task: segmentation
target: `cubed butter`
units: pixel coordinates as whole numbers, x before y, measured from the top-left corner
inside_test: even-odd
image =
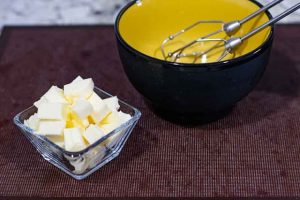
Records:
[[[78,119],[73,119],[72,121],[73,127],[78,127],[84,130],[84,129],[88,127],[90,123],[89,122],[87,118],[82,120]]]
[[[121,111],[119,111],[118,114],[121,124],[125,123],[131,119],[131,115],[123,112]]]
[[[86,128],[90,125],[90,123],[88,119],[89,118],[84,118],[86,119],[81,120],[82,125]]]
[[[64,139],[63,135],[61,136],[47,136],[47,137],[50,141],[54,143],[58,146],[62,148],[64,148]]]
[[[83,137],[87,140],[89,144],[92,144],[97,141],[101,138],[105,136],[106,135],[98,126],[91,124],[85,131],[83,134]]]
[[[24,124],[34,130],[36,134],[40,134],[45,136],[52,142],[61,147],[73,152],[80,151],[86,148],[88,144],[92,144],[94,143],[130,119],[131,116],[122,112],[118,112],[120,105],[116,96],[102,100],[94,91],[94,82],[90,79],[83,79],[82,77],[78,76],[70,83],[64,86],[64,90],[63,90],[56,86],[52,86],[39,100],[34,103],[38,110],[37,112],[28,119],[24,120]],[[111,147],[117,143],[127,129],[123,129],[109,138],[105,141],[106,147]]]
[[[108,124],[117,124],[118,126],[119,122],[119,116],[118,112],[114,111],[112,112],[108,115],[102,120],[101,121],[99,124],[101,125]]]
[[[94,112],[91,114],[91,118],[96,125],[98,123],[107,116],[111,111],[104,105],[105,106],[101,107],[101,109],[96,112]]]
[[[118,118],[118,122],[116,123],[105,124],[101,126],[101,128],[105,133],[109,133],[120,126],[121,125],[131,119],[131,115],[124,113],[120,111],[121,112],[115,113],[118,117],[114,116],[116,118]],[[107,147],[111,148],[117,143],[120,141],[121,137],[123,137],[124,133],[125,133],[127,128],[125,128],[118,132],[113,135],[107,139],[107,144],[106,142]],[[116,122],[116,119],[114,119],[114,122]]]
[[[42,96],[38,101],[34,102],[34,105],[37,109],[41,104],[46,103],[47,103],[47,102],[46,98]]]
[[[71,109],[69,113],[68,112],[68,117],[67,124],[66,128],[71,128],[78,127],[84,130],[90,123],[88,119],[88,118],[83,119],[81,120]]]
[[[39,105],[37,114],[39,119],[50,120],[65,120],[65,119],[67,116],[67,105],[62,103],[43,103]]]
[[[113,97],[107,98],[102,101],[108,106],[110,110],[114,111],[118,111],[120,108],[120,106],[118,102],[118,98],[115,96]]]
[[[64,128],[66,127],[66,122],[64,121],[59,121],[45,120],[41,120],[39,124],[38,133],[39,134],[47,136],[62,136]]]
[[[43,97],[48,101],[46,102],[55,103],[68,103],[64,96],[63,90],[59,88],[56,86],[52,86]]]
[[[88,100],[91,104],[93,108],[93,113],[91,115],[92,120],[97,124],[98,123],[106,117],[111,111],[109,108],[99,96],[94,92],[93,93]]]
[[[40,105],[44,103],[68,103],[68,102],[64,96],[63,92],[64,91],[56,86],[52,86],[38,101],[34,102],[34,106],[38,108],[39,106]]]
[[[75,113],[77,117],[78,117],[82,120],[87,118],[87,117],[93,113],[93,108],[90,102],[84,99],[80,99],[76,101],[72,108],[74,113]]]
[[[81,76],[77,76],[72,82],[73,83],[80,81],[84,80],[83,79]]]
[[[70,120],[66,121],[66,128],[74,128],[75,127],[75,123],[74,125],[73,120]]]
[[[78,80],[74,82],[71,82],[71,83],[64,86],[64,94],[67,98],[72,99],[83,98],[87,99],[93,92],[94,87],[94,83],[91,78],[88,79]]]
[[[128,114],[126,114],[121,111],[119,112],[113,112],[104,119],[99,125],[104,132],[107,133],[108,133],[119,127],[119,126],[128,121],[132,117]]]
[[[109,133],[118,127],[118,125],[116,124],[103,124],[105,125],[101,125],[99,126],[104,133],[107,134]]]
[[[29,119],[25,120],[24,119],[24,124],[32,129],[36,131],[37,129],[38,131],[39,124],[39,120],[40,122],[39,118],[38,118],[36,113],[32,115],[32,117],[31,115]]]
[[[66,128],[68,129],[64,129],[64,139],[65,149],[68,151],[75,152],[83,150],[85,147],[86,149],[86,145],[82,137],[80,128]]]

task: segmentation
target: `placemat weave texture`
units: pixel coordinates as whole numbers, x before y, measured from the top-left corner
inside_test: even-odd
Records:
[[[206,125],[196,126],[184,126],[165,121],[151,111],[144,102],[142,97],[131,85],[125,75],[118,54],[113,29],[109,26],[75,27],[5,27],[0,40],[0,195],[11,196],[131,196],[142,196],[146,197],[161,196],[170,197],[177,196],[222,197],[241,196],[300,196],[300,33],[300,25],[277,26],[271,59],[263,78],[253,92],[238,104],[230,114],[223,119]],[[77,181],[62,172],[42,158],[12,122],[14,115],[31,105],[53,84],[61,86],[70,81],[78,75],[93,78],[97,86],[127,102],[141,110],[142,116],[119,157],[83,181]]]

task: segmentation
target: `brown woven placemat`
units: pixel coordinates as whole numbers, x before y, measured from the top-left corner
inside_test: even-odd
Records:
[[[199,196],[300,196],[300,55],[300,25],[278,26],[271,60],[263,79],[253,92],[246,98],[240,102],[230,115],[219,121],[207,125],[188,127],[165,121],[149,110],[142,98],[131,85],[124,74],[118,55],[113,30],[111,26],[85,27],[9,27],[4,29],[0,42],[0,195],[31,196]],[[69,82],[77,75],[93,78],[97,86],[115,95],[140,109],[142,113],[142,117],[132,134],[120,156],[83,181],[77,181],[62,172],[44,160],[12,123],[13,116],[23,109],[28,107],[36,100],[53,84],[62,85]]]

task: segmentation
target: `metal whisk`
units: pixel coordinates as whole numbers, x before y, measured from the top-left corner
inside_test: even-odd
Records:
[[[185,57],[193,57],[195,63],[198,58],[202,56],[206,56],[213,51],[217,49],[220,49],[221,54],[216,61],[218,62],[222,60],[229,54],[234,54],[234,50],[239,46],[240,46],[243,41],[247,39],[266,28],[266,27],[275,23],[292,13],[299,9],[300,3],[297,4],[287,10],[259,27],[251,31],[247,34],[241,37],[232,37],[228,40],[221,38],[209,38],[224,31],[228,37],[236,32],[241,26],[243,24],[259,14],[283,1],[284,0],[275,0],[245,18],[241,20],[233,21],[228,23],[224,23],[223,21],[214,20],[204,21],[199,21],[184,29],[170,36],[162,42],[161,49],[163,55],[165,60],[169,60],[175,62],[179,59]],[[172,40],[180,35],[201,24],[210,24],[219,24],[223,25],[221,29],[211,33],[192,41],[173,51],[166,54],[165,48],[166,44]],[[216,43],[212,47],[200,52],[184,53],[184,51],[197,43],[208,43],[212,42]]]

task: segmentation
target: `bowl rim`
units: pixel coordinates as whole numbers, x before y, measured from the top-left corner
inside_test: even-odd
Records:
[[[199,63],[195,64],[191,63],[180,63],[163,60],[150,56],[139,51],[129,45],[121,35],[119,28],[120,21],[124,13],[133,5],[140,0],[135,0],[128,3],[121,9],[116,18],[114,26],[114,30],[117,40],[121,42],[122,45],[130,51],[145,59],[151,60],[153,62],[158,62],[169,67],[182,68],[198,68],[212,70],[219,70],[231,68],[239,64],[246,62],[257,56],[266,50],[272,43],[274,35],[274,25],[270,26],[271,28],[270,32],[267,39],[257,48],[248,53],[233,59],[223,61],[219,62],[203,63]],[[261,8],[264,5],[255,0],[248,0]],[[267,10],[265,12],[269,19],[273,18],[272,14]]]

